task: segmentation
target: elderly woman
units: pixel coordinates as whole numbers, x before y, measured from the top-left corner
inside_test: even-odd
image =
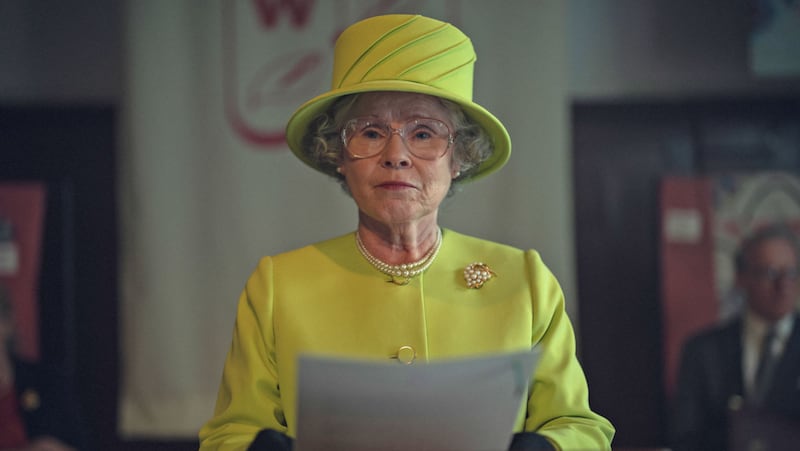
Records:
[[[475,180],[499,169],[510,156],[510,138],[501,122],[472,100],[472,80],[475,55],[469,39],[452,25],[421,16],[389,15],[362,20],[345,30],[336,42],[332,90],[303,104],[289,121],[286,132],[290,148],[305,164],[340,181],[359,209],[356,232],[261,260],[241,295],[232,346],[226,361],[214,417],[200,431],[202,450],[289,449],[296,432],[297,356],[303,352],[419,364],[443,358],[525,350],[537,345],[543,352],[515,426],[511,449],[609,449],[614,430],[609,422],[589,409],[587,383],[575,355],[575,340],[558,283],[534,250],[526,251],[444,230],[438,226],[438,208],[455,184]]]

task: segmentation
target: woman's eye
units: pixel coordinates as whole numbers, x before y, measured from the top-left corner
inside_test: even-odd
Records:
[[[427,140],[432,138],[432,134],[429,131],[425,130],[418,130],[413,134],[413,138],[416,140]]]
[[[361,135],[365,138],[374,140],[375,139],[381,139],[382,135],[379,130],[373,129],[366,129],[362,131]]]

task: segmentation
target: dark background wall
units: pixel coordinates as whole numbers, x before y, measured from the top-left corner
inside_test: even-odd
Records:
[[[615,441],[618,446],[650,446],[666,444],[669,402],[664,393],[662,341],[659,184],[663,176],[698,176],[737,171],[777,170],[800,173],[800,97],[712,98],[677,101],[652,100],[635,102],[577,103],[572,108],[578,280],[580,294],[581,356],[590,386],[592,405],[613,419],[618,431]]]
[[[46,364],[63,367],[67,378],[63,382],[64,390],[77,390],[94,449],[120,449],[115,442],[116,390],[118,381],[117,340],[117,242],[114,150],[116,146],[116,110],[109,106],[0,106],[0,182],[37,181],[46,186],[46,210],[39,297],[40,306],[41,355]]]

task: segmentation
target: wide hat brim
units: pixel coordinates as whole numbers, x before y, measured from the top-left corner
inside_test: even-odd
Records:
[[[353,24],[342,32],[336,42],[331,90],[308,101],[295,112],[287,123],[286,134],[289,147],[300,160],[320,172],[336,176],[334,167],[322,167],[305,153],[304,138],[312,121],[327,111],[335,100],[345,95],[383,91],[425,94],[454,102],[460,106],[466,115],[482,127],[492,140],[493,150],[489,158],[478,166],[467,171],[459,181],[474,180],[485,176],[501,168],[510,157],[511,141],[505,127],[495,116],[472,100],[473,71],[476,56],[469,38],[451,24],[423,16],[398,14],[371,17]]]
[[[368,92],[385,91],[393,91],[425,94],[438,97],[452,101],[459,105],[470,118],[481,126],[492,139],[494,148],[491,156],[474,170],[470,177],[462,181],[472,181],[486,176],[500,169],[509,160],[511,148],[511,139],[505,127],[493,114],[478,104],[454,95],[447,91],[419,83],[402,80],[379,80],[365,82],[355,85],[332,90],[308,101],[300,107],[292,116],[288,122],[286,129],[287,142],[290,149],[299,159],[312,168],[326,174],[335,176],[335,174],[319,166],[304,153],[302,144],[303,138],[308,129],[309,124],[318,116],[324,113],[337,98],[347,95]]]

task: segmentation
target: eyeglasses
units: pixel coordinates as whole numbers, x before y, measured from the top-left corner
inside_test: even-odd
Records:
[[[760,279],[773,283],[777,281],[786,279],[792,281],[797,280],[800,275],[800,271],[796,268],[779,269],[766,267],[761,267],[759,268],[753,268],[750,270],[751,274]]]
[[[443,156],[454,141],[453,135],[448,126],[440,120],[429,118],[418,118],[410,120],[397,129],[384,122],[366,118],[356,118],[347,122],[340,133],[344,146],[353,158],[367,158],[377,155],[383,151],[394,134],[399,134],[410,153],[418,158],[428,160],[434,160]]]

